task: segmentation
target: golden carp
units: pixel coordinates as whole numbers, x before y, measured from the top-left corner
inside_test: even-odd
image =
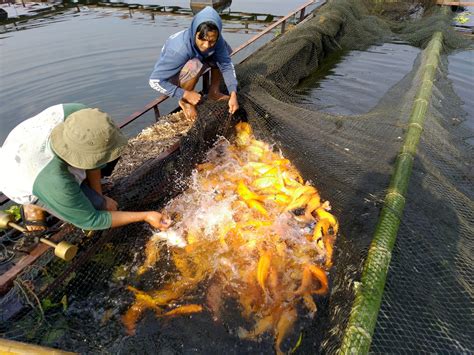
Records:
[[[246,147],[245,150],[249,155],[250,159],[254,160],[255,159],[261,159],[264,155],[267,152],[262,147],[251,145],[250,145]]]
[[[297,318],[297,313],[295,309],[291,307],[291,308],[284,309],[277,323],[276,328],[276,334],[275,349],[277,354],[285,354],[281,350],[281,344],[287,334],[292,327]]]
[[[272,165],[266,164],[267,163],[253,162],[249,162],[245,164],[244,167],[245,168],[249,169],[253,175],[262,175],[273,168]]]
[[[309,293],[305,293],[304,292],[303,297],[304,304],[309,311],[310,312],[309,315],[312,319],[313,318],[317,311],[317,307],[315,302],[314,301],[313,296]]]
[[[320,197],[318,193],[315,193],[311,198],[308,203],[305,210],[305,215],[307,218],[308,219],[314,219],[313,214],[312,216],[313,211],[314,211],[321,206],[321,204]]]
[[[262,253],[258,262],[257,271],[257,280],[260,286],[265,293],[265,282],[268,276],[269,270],[270,270],[271,254],[267,251]]]
[[[264,199],[263,198],[250,190],[241,179],[238,183],[237,188],[237,192],[240,197],[245,201],[252,200],[262,201]]]
[[[258,320],[255,325],[254,329],[250,331],[246,331],[245,329],[241,328],[239,328],[239,330],[238,334],[241,339],[250,339],[254,340],[259,336],[264,333],[270,330],[274,327],[274,322],[273,315],[270,314]]]
[[[324,208],[321,207],[315,210],[320,220],[321,219],[328,219],[330,224],[333,229],[334,233],[334,235],[336,235],[338,231],[338,224],[337,220],[331,213],[327,212]]]
[[[241,121],[238,123],[237,123],[235,127],[237,134],[244,132],[250,135],[251,133],[252,135],[252,129],[249,123]]]
[[[194,313],[201,312],[203,308],[201,305],[193,304],[189,304],[187,305],[183,305],[176,308],[172,310],[162,314],[159,316],[166,317],[175,316]]]
[[[325,235],[323,238],[324,247],[326,252],[326,257],[325,264],[326,268],[330,268],[332,265],[333,246],[334,242],[334,237],[330,235]]]
[[[286,207],[291,201],[290,197],[282,193],[276,193],[274,194],[270,194],[265,197],[265,201],[272,201],[281,206],[285,206]]]
[[[297,169],[268,143],[255,138],[249,123],[241,122],[236,125],[236,137],[233,145],[222,138],[208,154],[206,162],[198,165],[192,177],[192,186],[167,204],[164,212],[181,216],[165,234],[152,236],[146,245],[144,263],[138,267],[138,276],[159,262],[161,247],[172,267],[163,278],[168,282],[159,289],[146,292],[132,287],[127,288],[135,295],[134,301],[122,318],[128,333],[135,332],[136,325],[145,310],[152,310],[160,318],[203,312],[203,307],[192,299],[204,299],[214,320],[220,319],[222,306],[227,298],[233,298],[240,306],[240,314],[255,325],[248,331],[239,327],[238,334],[241,338],[255,339],[267,332],[273,333],[275,352],[282,354],[282,344],[298,317],[298,309],[313,318],[317,311],[316,295],[323,296],[329,292],[329,283],[326,271],[332,266],[333,248],[339,227],[337,219],[330,212],[329,201],[322,201],[316,188],[303,180]],[[171,309],[170,304],[176,302],[184,305]],[[167,243],[159,243],[160,238],[165,239]]]
[[[320,285],[320,288],[311,291],[311,293],[321,295],[325,295],[328,291],[328,281],[326,273],[323,269],[315,265],[308,265],[307,266],[311,272],[312,276],[319,281]]]
[[[245,132],[240,132],[236,137],[235,142],[237,146],[241,147],[248,146],[251,142],[251,140],[250,135]]]
[[[144,311],[149,308],[145,302],[137,300],[127,311],[122,317],[122,321],[124,324],[128,335],[134,335],[136,330],[136,325],[139,319]]]
[[[249,200],[245,202],[247,203],[247,205],[252,209],[257,211],[261,214],[265,216],[269,215],[268,214],[268,212],[265,208],[262,203],[256,200]]]
[[[268,177],[261,177],[256,179],[252,182],[251,186],[257,189],[263,189],[271,187],[278,185],[279,181],[278,177],[270,176]]]
[[[140,275],[147,271],[150,268],[155,265],[159,258],[161,249],[156,245],[156,238],[151,237],[147,243],[145,249],[145,253],[146,257],[144,263],[139,268],[137,272],[139,276]]]
[[[328,234],[329,229],[331,226],[329,219],[326,218],[324,219],[319,220],[315,226],[313,236],[313,240],[318,243],[318,246],[322,248],[324,245],[322,240],[323,236],[324,235]]]
[[[310,292],[313,294],[323,295],[327,293],[328,289],[328,280],[325,271],[321,268],[315,265],[311,264],[304,265],[302,279],[300,287],[295,291],[295,295],[303,295],[306,293]],[[317,280],[320,286],[320,287],[316,289],[312,289],[313,280]]]
[[[295,199],[294,199],[287,205],[285,209],[286,211],[290,211],[302,208],[304,208],[310,200],[312,195],[304,194]]]

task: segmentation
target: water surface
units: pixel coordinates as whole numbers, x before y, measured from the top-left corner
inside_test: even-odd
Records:
[[[308,2],[308,0],[289,0],[285,1],[265,0],[256,1],[250,0],[233,0],[226,11],[254,13],[269,14],[281,16],[285,15],[300,6]],[[132,4],[139,3],[145,5],[178,6],[184,8],[190,8],[190,0],[142,0],[138,1],[130,0],[126,0],[121,2]]]
[[[462,124],[469,128],[474,132],[474,50],[465,50],[453,53],[448,58],[449,63],[448,68],[448,77],[452,82],[455,93],[459,96],[462,101],[462,108],[465,112],[464,116],[460,118],[463,123]],[[469,144],[474,144],[474,136],[468,139]]]
[[[119,123],[129,115],[143,107],[159,94],[148,86],[148,78],[159,55],[164,41],[172,34],[189,26],[192,17],[170,14],[158,15],[152,20],[150,13],[135,11],[131,19],[127,9],[97,8],[88,7],[79,13],[71,12],[18,25],[19,31],[11,31],[0,35],[0,81],[1,85],[0,100],[0,144],[4,141],[9,131],[20,122],[55,104],[70,102],[80,102],[92,107],[99,107],[110,114]],[[232,47],[236,47],[253,36],[264,25],[250,24],[248,29],[244,29],[244,25],[237,22],[225,22],[224,27],[225,37]],[[176,100],[169,100],[162,107],[163,114],[176,107]],[[140,121],[140,127],[150,124],[153,120],[150,114],[148,118]],[[128,128],[128,134],[137,133],[139,126]]]
[[[373,46],[365,51],[335,52],[325,59],[321,66],[313,75],[302,81],[300,85],[304,96],[303,103],[327,113],[346,115],[364,114],[374,107],[389,89],[411,71],[415,59],[420,51],[419,49],[405,44],[387,43],[379,46]]]
[[[371,110],[387,92],[394,85],[410,72],[420,49],[406,44],[396,43],[386,43],[379,46],[372,46],[366,51],[344,51],[334,52],[323,61],[317,71],[300,83],[300,87],[302,95],[301,102],[308,107],[332,114],[349,115],[365,114]],[[465,112],[459,120],[467,127],[474,131],[474,49],[458,51],[448,55],[448,77],[451,81],[455,92],[462,101],[461,109]],[[468,141],[474,144],[474,138],[470,137]]]

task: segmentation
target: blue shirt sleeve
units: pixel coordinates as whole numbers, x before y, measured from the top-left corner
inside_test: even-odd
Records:
[[[226,43],[224,39],[222,39],[222,43],[219,44],[214,55],[216,63],[222,73],[226,86],[230,94],[232,92],[237,92],[237,88],[238,84],[237,80],[234,66],[232,62],[229,50],[230,46]]]

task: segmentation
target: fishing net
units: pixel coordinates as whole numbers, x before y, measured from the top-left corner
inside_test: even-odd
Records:
[[[281,345],[282,350],[303,353],[334,353],[340,348],[363,267],[407,126],[426,59],[424,49],[436,31],[442,31],[444,45],[408,189],[406,204],[394,248],[370,352],[443,352],[466,353],[473,351],[472,301],[473,235],[472,147],[464,141],[473,133],[452,119],[465,116],[447,73],[447,52],[470,45],[450,30],[450,16],[424,4],[424,15],[420,17],[418,3],[365,4],[361,2],[340,0],[328,3],[306,21],[255,53],[237,67],[243,111],[231,120],[224,104],[205,103],[199,107],[199,117],[180,142],[179,148],[164,156],[148,159],[129,175],[117,177],[110,191],[124,209],[160,208],[188,187],[194,166],[203,162],[220,135],[232,140],[233,124],[242,119],[249,120],[257,139],[270,143],[297,168],[302,177],[317,187],[322,199],[331,201],[332,212],[339,219],[339,232],[334,248],[333,265],[329,272],[329,295],[315,298],[318,310],[314,318],[302,317]],[[80,253],[69,265],[47,254],[17,279],[14,286],[1,300],[2,333],[7,338],[87,353],[105,352],[124,353],[270,353],[274,351],[274,337],[267,333],[257,341],[239,338],[235,322],[250,330],[252,324],[237,317],[238,303],[226,303],[227,321],[216,322],[208,311],[171,318],[158,318],[154,312],[145,312],[139,322],[135,336],[128,336],[121,319],[136,299],[128,286],[150,291],[164,285],[175,275],[170,251],[164,247],[154,271],[140,275],[136,272],[145,259],[145,246],[153,232],[145,225],[137,224],[85,237],[81,231],[70,231],[68,239],[80,243]],[[328,55],[341,50],[364,49],[390,41],[401,41],[422,49],[409,73],[390,88],[369,112],[356,115],[328,114],[306,99],[299,83],[322,66]],[[198,290],[192,303],[203,303],[204,290]]]

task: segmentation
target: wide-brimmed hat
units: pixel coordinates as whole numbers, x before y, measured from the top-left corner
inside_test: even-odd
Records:
[[[87,108],[75,112],[69,115],[66,120],[55,127],[52,131],[50,137],[51,147],[56,154],[70,165],[77,168],[86,169],[95,169],[105,164],[118,158],[121,154],[127,143],[127,139],[122,133],[112,120],[109,115],[96,108]]]

